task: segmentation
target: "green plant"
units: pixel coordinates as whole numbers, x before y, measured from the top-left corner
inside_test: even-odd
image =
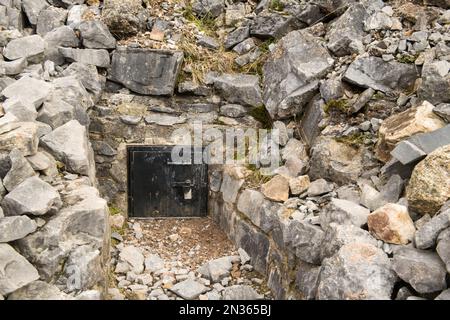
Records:
[[[328,114],[333,111],[338,111],[344,113],[348,113],[350,107],[347,99],[340,99],[338,100],[331,100],[327,103],[324,105],[323,109],[326,114]]]
[[[279,0],[271,0],[270,5],[270,9],[274,10],[275,11],[283,11],[285,7],[283,3]]]
[[[407,54],[403,54],[398,56],[397,57],[397,61],[401,63],[412,64],[414,64],[417,59],[419,55],[418,54],[412,55]]]
[[[273,121],[269,113],[263,104],[250,110],[249,115],[262,124],[263,129],[271,129],[273,125]]]
[[[362,133],[361,132],[350,135],[341,137],[335,137],[335,141],[346,144],[353,147],[358,148],[363,145],[365,145],[367,141],[371,141],[370,138],[370,134],[366,133]]]

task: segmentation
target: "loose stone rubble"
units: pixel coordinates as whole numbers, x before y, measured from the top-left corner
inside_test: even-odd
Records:
[[[0,2],[0,298],[11,299],[358,299],[449,299],[450,237],[450,139],[450,25],[448,1],[317,1],[295,0],[266,1],[168,0],[140,1],[136,0],[70,1],[25,0]],[[126,148],[127,144],[172,145],[184,141],[193,122],[222,133],[227,129],[278,129],[278,139],[262,138],[267,146],[258,151],[252,165],[209,166],[209,214],[216,226],[229,238],[224,251],[204,259],[200,265],[190,264],[187,257],[166,257],[156,243],[146,247],[149,226],[127,220],[127,163]],[[182,225],[165,235],[164,241],[180,245],[189,237]],[[280,148],[280,167],[272,169],[265,151]],[[201,255],[201,249],[192,244],[192,255]],[[113,272],[113,283],[105,282]],[[210,136],[204,146],[212,146]],[[80,277],[73,286],[73,275]]]

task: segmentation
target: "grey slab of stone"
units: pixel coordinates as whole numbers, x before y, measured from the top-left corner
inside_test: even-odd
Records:
[[[305,111],[300,124],[299,129],[301,135],[305,142],[311,147],[314,143],[315,139],[319,136],[321,129],[319,125],[326,115],[324,111],[325,102],[321,99],[315,98],[305,107]]]
[[[44,0],[23,0],[22,3],[22,7],[29,20],[32,25],[36,25],[38,23],[38,19],[40,12],[49,6],[48,2]]]
[[[45,101],[38,114],[37,120],[41,122],[45,123],[49,125],[54,129],[55,129],[63,125],[73,119],[75,115],[75,111],[73,106],[60,99],[56,97],[52,97],[50,100]]]
[[[240,105],[236,104],[227,104],[220,107],[220,114],[231,118],[240,118],[246,115],[248,110],[244,107]]]
[[[225,288],[223,292],[222,293],[222,299],[225,300],[260,300],[264,298],[256,292],[252,287],[245,285],[235,285],[230,287]]]
[[[10,76],[20,74],[28,65],[27,60],[25,57],[12,61],[1,61],[0,64],[0,74],[6,75]]]
[[[437,106],[433,109],[433,112],[440,116],[443,119],[448,123],[450,123],[450,103],[446,103],[448,104],[441,104]]]
[[[188,300],[192,300],[198,298],[199,295],[204,293],[209,290],[208,289],[208,288],[199,282],[195,280],[189,279],[186,280],[175,284],[172,288],[168,289],[182,298]]]
[[[145,258],[144,262],[145,266],[145,270],[149,272],[153,273],[164,268],[165,264],[165,261],[157,255],[156,254],[152,254]]]
[[[179,51],[155,50],[151,49],[131,48],[125,48],[121,47],[114,51],[110,73],[111,80],[122,84],[131,90],[144,95],[173,95],[178,74],[180,70],[183,59],[183,53]]]
[[[34,281],[39,279],[39,274],[35,267],[31,264],[8,244],[0,244],[0,295],[7,295],[17,290]]]
[[[201,46],[209,49],[216,50],[220,47],[219,43],[213,38],[208,36],[202,35],[204,36],[200,36],[197,41],[197,44]]]
[[[192,4],[192,8],[194,12],[200,16],[210,15],[211,16],[215,18],[216,17],[220,15],[223,11],[225,7],[225,1],[223,0],[195,0]]]
[[[227,35],[225,39],[224,45],[225,49],[231,49],[231,48],[249,38],[250,34],[250,28],[247,26],[242,26],[244,27],[240,27],[229,33]]]
[[[290,30],[291,24],[293,20],[293,17],[289,15],[270,12],[265,11],[255,17],[250,27],[250,35],[260,38],[266,39],[269,38],[279,38],[287,34]]]
[[[322,242],[324,238],[324,231],[319,227],[303,221],[293,221],[289,224],[288,231],[288,241],[289,245],[295,253],[296,256],[301,260],[308,263],[319,265],[321,261],[321,256],[320,254],[321,250]]]
[[[7,99],[3,104],[3,108],[6,114],[10,114],[14,116],[18,121],[31,122],[36,120],[38,114],[34,105],[30,103],[22,101],[22,100],[16,97],[17,98]]]
[[[45,36],[49,32],[54,29],[61,26],[65,25],[68,13],[66,9],[50,6],[40,11],[38,17],[36,31],[38,35]]]
[[[96,49],[114,49],[116,46],[116,41],[106,25],[102,21],[98,20],[94,20],[90,21],[84,21],[80,23],[77,28],[80,32],[83,44],[85,48]]]
[[[9,42],[3,51],[3,55],[10,60],[16,60],[22,58],[27,58],[29,61],[37,63],[41,62],[43,60],[45,49],[45,41],[41,36],[37,35],[32,35],[21,38],[15,39]]]
[[[7,173],[3,179],[3,184],[6,189],[10,192],[18,185],[24,181],[28,178],[33,176],[36,174],[33,169],[20,150],[14,148],[8,155],[9,159],[10,167]]]
[[[165,114],[159,113],[155,113],[144,117],[145,122],[148,124],[157,124],[161,126],[173,126],[173,125],[185,123],[187,120],[187,118],[183,116],[176,116]]]
[[[38,134],[38,125],[34,122],[17,122],[17,118],[14,117],[16,120],[11,119],[11,122],[4,123],[0,128],[0,151],[6,152],[10,152],[14,149],[18,149],[22,152],[24,156],[35,154],[37,151],[39,141]],[[9,115],[5,115],[2,119],[6,118]]]
[[[442,103],[450,103],[450,62],[443,60],[438,61],[426,62],[423,67],[422,74],[422,82],[420,87],[418,91],[418,95],[420,99],[426,100],[433,104]]]
[[[71,300],[72,298],[68,295],[61,291],[54,285],[47,283],[43,281],[37,280],[15,291],[8,296],[8,300]]]
[[[312,182],[311,183],[309,187],[307,192],[309,197],[310,196],[312,197],[316,196],[320,196],[330,192],[333,191],[334,187],[333,183],[329,182],[324,179],[319,179]]]
[[[450,227],[450,208],[439,213],[432,217],[430,221],[426,222],[423,226],[419,228],[415,234],[415,243],[417,248],[422,249],[428,249],[434,247],[438,238],[439,234],[444,230]]]
[[[444,264],[439,257],[437,253],[429,251],[420,250],[415,248],[401,247],[394,252],[393,264],[393,268],[400,278],[410,284],[418,293],[430,293],[440,291],[446,289],[446,274],[447,272]]]
[[[418,161],[424,158],[435,150],[446,145],[450,144],[450,125],[447,126],[429,133],[425,133],[416,135],[398,144],[395,149],[390,154],[404,165],[407,165]]]
[[[35,222],[26,216],[13,216],[9,217],[0,218],[0,243],[4,243],[17,240],[23,238],[29,234],[34,232],[38,228]]]
[[[6,216],[13,216],[26,214],[40,216],[49,213],[54,213],[62,206],[62,202],[59,193],[50,185],[37,177],[30,177],[20,184],[4,197],[2,203],[2,207],[4,210]]]
[[[52,86],[51,84],[41,80],[36,79],[26,76],[24,76],[17,81],[13,83],[7,87],[2,91],[2,95],[8,98],[17,98],[25,103],[29,103],[35,106],[36,109],[40,107],[50,93]]]
[[[214,78],[214,86],[228,102],[233,103],[256,107],[262,105],[261,90],[259,84],[259,77],[254,75],[238,74],[223,74]]]
[[[349,67],[344,75],[344,80],[361,87],[366,88],[370,88],[384,92],[389,92],[400,89],[408,89],[412,87],[419,76],[414,65],[398,63],[394,61],[388,62],[383,61],[383,59],[376,57],[362,57],[354,61]]]
[[[66,48],[60,47],[58,49],[60,54],[65,58],[71,61],[82,62],[80,63],[90,64],[94,65],[98,67],[107,68],[110,66],[110,57],[108,51],[104,49],[82,49]]]
[[[213,282],[217,282],[221,281],[225,277],[229,276],[232,269],[232,262],[237,260],[233,257],[220,257],[222,258],[215,259],[207,262],[200,267],[197,271],[204,277],[212,281]]]
[[[362,227],[367,223],[368,215],[370,214],[370,210],[350,201],[332,198],[330,203],[325,210],[320,213],[320,222],[323,229],[326,229],[330,223],[335,223],[343,225],[354,225],[358,227]]]

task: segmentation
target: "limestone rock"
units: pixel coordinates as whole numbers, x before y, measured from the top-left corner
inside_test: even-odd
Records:
[[[144,268],[144,257],[140,249],[130,245],[130,246],[125,247],[120,251],[119,258],[123,261],[128,263],[136,274],[139,274],[143,272]]]
[[[23,101],[16,97],[17,98],[7,99],[3,104],[3,108],[6,114],[10,114],[14,116],[18,121],[28,122],[32,122],[36,120],[37,116],[36,107],[32,104]]]
[[[429,214],[432,216],[439,210],[450,197],[450,145],[438,149],[432,153],[424,160],[415,167],[407,188],[407,194],[408,204],[411,209],[421,214]]]
[[[423,67],[422,74],[422,83],[419,89],[418,94],[421,99],[426,100],[432,103],[441,103],[450,102],[450,62],[443,60],[439,61],[434,61],[429,63],[425,63]]]
[[[38,21],[39,13],[44,9],[48,7],[50,5],[44,0],[23,0],[22,2],[22,6],[24,11],[28,18],[31,24],[36,25]]]
[[[218,282],[229,275],[231,271],[233,266],[232,262],[237,262],[236,257],[222,257],[217,259],[211,260],[202,265],[197,271],[204,277],[214,282]]]
[[[362,57],[354,61],[349,67],[344,76],[344,80],[361,87],[368,88],[384,92],[390,92],[394,90],[404,89],[405,90],[412,88],[418,76],[417,72],[414,65],[404,64],[392,61],[390,62],[386,62],[382,59],[377,57]]]
[[[43,281],[37,280],[15,291],[8,296],[8,300],[71,300],[70,296],[61,291],[55,286],[47,283]]]
[[[1,204],[6,216],[11,216],[27,214],[40,216],[49,213],[55,213],[62,205],[62,203],[58,192],[51,186],[37,177],[30,177],[17,186],[17,187],[5,196]]]
[[[159,270],[164,268],[165,264],[164,260],[157,255],[153,254],[152,254],[147,257],[146,257],[144,262],[145,264],[145,271],[149,271],[149,272],[153,273]]]
[[[195,299],[201,294],[205,293],[209,289],[207,287],[195,280],[189,279],[186,280],[178,283],[171,288],[169,290],[173,292],[184,299],[188,300],[192,300]]]
[[[7,295],[36,280],[39,279],[39,275],[36,269],[22,256],[18,253],[9,245],[0,243],[0,295]]]
[[[302,176],[295,178],[293,178],[289,180],[289,186],[292,194],[295,195],[299,195],[303,193],[309,189],[310,185],[310,181],[309,176],[305,175],[306,176]]]
[[[238,199],[237,205],[237,209],[245,215],[257,226],[264,230],[269,230],[272,226],[273,219],[272,212],[272,203],[264,198],[264,195],[258,191],[249,189],[245,189],[241,194]]]
[[[22,78],[5,88],[2,92],[3,95],[8,98],[16,98],[24,102],[33,105],[37,110],[49,95],[52,88],[51,84],[44,81],[35,79],[27,76],[22,77]]]
[[[147,95],[173,95],[177,77],[180,70],[183,59],[183,53],[179,51],[155,50],[149,49],[129,48],[119,47],[113,54],[110,75],[111,80],[118,82],[135,92]]]
[[[394,115],[383,121],[383,122],[379,130],[379,141],[376,147],[376,157],[385,163],[391,158],[390,153],[396,146],[400,142],[416,134],[430,132],[441,128],[445,126],[445,124],[433,111],[434,106],[425,101],[424,103],[416,107],[407,110],[401,113]]]
[[[395,282],[397,278],[392,268],[390,260],[383,251],[370,244],[364,243],[351,243],[343,246],[336,255],[323,261],[321,270],[317,295],[317,299],[322,300],[389,300],[391,296]]]
[[[37,63],[42,61],[44,55],[45,47],[45,43],[41,36],[37,35],[32,35],[10,41],[3,51],[4,56],[10,60],[15,60],[23,58],[26,58],[28,61]]]
[[[45,123],[49,125],[54,129],[58,128],[71,120],[75,117],[75,111],[73,106],[58,98],[54,94],[51,98],[45,101],[38,114],[37,120],[41,122]]]
[[[220,15],[223,11],[225,7],[225,3],[224,0],[194,0],[192,6],[193,11],[199,16],[202,16],[209,15],[214,18]]]
[[[252,287],[245,285],[233,285],[233,286],[225,288],[225,289],[222,294],[223,298],[221,299],[226,300],[261,300],[262,298]]]
[[[320,196],[328,193],[332,191],[333,191],[334,187],[333,183],[329,182],[324,179],[319,179],[312,182],[311,183],[308,189],[307,195],[312,197],[316,196]]]
[[[62,56],[70,61],[74,61],[86,64],[91,64],[102,68],[106,68],[110,67],[110,57],[108,51],[104,49],[79,49],[59,47],[59,52]]]
[[[81,125],[78,121],[72,120],[54,130],[41,138],[41,142],[49,151],[54,157],[65,164],[67,169],[71,172],[92,177],[94,176],[93,169],[94,169],[91,157],[91,149],[89,144],[85,127]]]
[[[120,37],[128,37],[146,29],[147,20],[149,19],[150,15],[149,11],[143,7],[142,1],[138,0],[131,0],[127,1],[117,0],[105,0],[102,12],[102,20],[109,27],[110,32]]]
[[[234,168],[227,168],[224,170],[223,179],[220,190],[222,193],[222,195],[225,202],[235,203],[238,193],[244,182],[244,177],[239,175],[238,169]]]
[[[32,155],[36,153],[37,151],[39,140],[37,132],[38,126],[33,122],[13,122],[4,125],[0,127],[0,151],[6,152],[10,152],[14,149],[18,149],[25,156]]]
[[[9,162],[11,166],[8,172],[3,179],[3,184],[6,190],[10,192],[17,186],[21,183],[28,178],[36,175],[32,167],[23,155],[22,152],[17,149],[15,149],[10,152],[8,156],[9,158]]]
[[[450,208],[445,209],[445,205],[443,210],[442,210],[428,221],[420,227],[418,229],[415,235],[415,244],[418,249],[428,249],[434,247],[441,232],[450,227]]]
[[[288,239],[289,245],[292,249],[296,256],[301,260],[308,263],[319,265],[321,261],[321,257],[320,254],[321,250],[322,242],[324,238],[324,231],[320,227],[301,221],[293,221],[289,224],[288,231]]]
[[[292,31],[279,41],[264,66],[263,95],[264,103],[272,118],[277,119],[285,118],[293,116],[301,112],[303,108],[312,98],[318,91],[319,84],[318,80],[328,72],[334,64],[333,60],[326,49],[321,45],[318,39],[305,32],[299,31]]]
[[[320,254],[321,260],[334,256],[343,246],[352,243],[364,243],[372,245],[377,247],[377,240],[372,237],[368,232],[360,228],[353,225],[340,225],[335,223],[331,223],[325,231],[324,237],[320,247]]]
[[[367,223],[368,216],[371,211],[357,204],[347,200],[332,198],[330,203],[320,214],[320,223],[323,229],[326,229],[333,222],[338,224],[345,225],[354,225],[358,227],[361,227]]]
[[[316,141],[312,150],[311,165],[309,176],[314,180],[323,178],[339,184],[354,183],[363,172],[363,156],[364,148],[360,147],[356,148],[341,142],[338,142],[334,139],[330,137],[319,137]]]
[[[116,40],[112,35],[108,28],[102,21],[96,20],[90,21],[84,21],[79,24],[77,28],[80,32],[83,46],[87,48],[94,49],[114,49],[116,46]]]
[[[68,13],[66,9],[50,6],[41,11],[38,16],[36,31],[37,34],[43,37],[49,32],[58,27],[65,25]]]
[[[393,204],[386,204],[368,216],[368,224],[369,230],[375,237],[388,243],[397,244],[406,244],[413,240],[415,232],[414,224],[409,215],[407,208],[401,205]]]
[[[253,75],[235,74],[223,74],[214,78],[214,86],[228,102],[241,104],[247,106],[252,106],[256,107],[262,105],[261,90],[259,86],[259,78]]]
[[[37,228],[36,223],[32,220],[26,216],[14,216],[12,217],[8,217],[0,218],[0,243],[10,242],[16,240],[23,238],[29,234],[34,232]]]
[[[426,251],[412,248],[402,247],[394,252],[393,265],[395,271],[401,279],[409,283],[418,293],[430,293],[440,291],[446,289],[446,283],[445,279],[446,275],[446,271],[444,263],[440,260],[439,256],[434,252]]]
[[[289,182],[284,176],[278,175],[274,177],[269,181],[261,186],[261,191],[268,199],[279,202],[283,202],[289,199]]]

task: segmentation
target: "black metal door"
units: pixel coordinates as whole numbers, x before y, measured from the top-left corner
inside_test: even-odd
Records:
[[[208,180],[206,164],[193,164],[173,163],[171,157],[172,146],[128,146],[127,150],[128,158],[128,202],[129,216],[143,218],[168,217],[198,217],[207,215]],[[202,152],[201,148],[191,150],[191,159],[193,159],[193,152]]]

